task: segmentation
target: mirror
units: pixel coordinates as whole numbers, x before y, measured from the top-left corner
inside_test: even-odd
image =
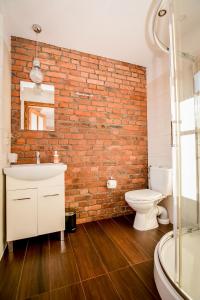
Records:
[[[21,111],[21,129],[30,130],[39,130],[54,131],[55,126],[54,125],[54,86],[52,85],[41,84],[37,84],[30,82],[20,81],[20,89]]]

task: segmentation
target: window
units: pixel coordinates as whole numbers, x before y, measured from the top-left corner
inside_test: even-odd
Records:
[[[29,125],[28,129],[31,130],[46,130],[46,115],[42,113],[40,108],[36,108],[32,107],[28,109],[28,113]]]
[[[24,128],[30,130],[42,130],[53,131],[54,129],[54,105],[41,103],[29,102],[25,101],[24,104]]]
[[[196,186],[197,182],[196,175],[196,146],[195,123],[195,117],[194,98],[190,98],[180,102],[180,108],[181,130],[180,142],[181,144],[181,176],[182,192],[182,196],[193,200],[197,200],[197,191]]]

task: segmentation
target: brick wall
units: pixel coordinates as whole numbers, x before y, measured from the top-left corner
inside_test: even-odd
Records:
[[[66,207],[72,206],[77,209],[79,223],[122,214],[130,211],[124,200],[124,192],[147,187],[147,131],[146,108],[146,73],[145,68],[135,65],[46,44],[39,43],[39,56],[44,77],[44,83],[55,84],[55,132],[44,132],[24,131],[20,130],[20,80],[29,80],[29,74],[34,56],[35,42],[17,37],[12,37],[12,151],[19,154],[19,163],[35,163],[35,151],[41,151],[41,162],[49,162],[53,159],[52,155],[54,150],[58,150],[62,162],[68,165],[66,176]],[[106,181],[111,174],[118,182],[117,189],[112,191],[106,188]],[[80,93],[88,94],[83,97]]]

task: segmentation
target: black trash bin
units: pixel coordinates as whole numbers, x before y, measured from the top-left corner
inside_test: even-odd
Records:
[[[66,209],[65,214],[65,228],[66,232],[67,232],[71,233],[76,231],[76,211],[73,209]]]

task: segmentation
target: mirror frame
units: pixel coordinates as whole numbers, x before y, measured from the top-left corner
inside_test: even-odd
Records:
[[[26,81],[20,81],[20,129],[23,130],[28,130],[33,131],[30,129],[25,129],[25,117],[24,119],[25,107],[24,102],[36,103],[35,104],[35,105],[40,104],[47,104],[47,107],[50,103],[51,107],[54,105],[55,101],[54,99],[55,91],[54,85],[40,84],[36,84],[32,82]],[[39,88],[43,91],[44,95],[44,99],[42,99],[41,94],[34,94],[33,88]],[[28,96],[26,95],[24,91],[26,89],[30,89]],[[55,131],[55,112],[54,114],[54,130],[49,130],[51,131]],[[48,130],[39,130],[42,131],[50,131]],[[33,91],[32,93],[30,92]]]

